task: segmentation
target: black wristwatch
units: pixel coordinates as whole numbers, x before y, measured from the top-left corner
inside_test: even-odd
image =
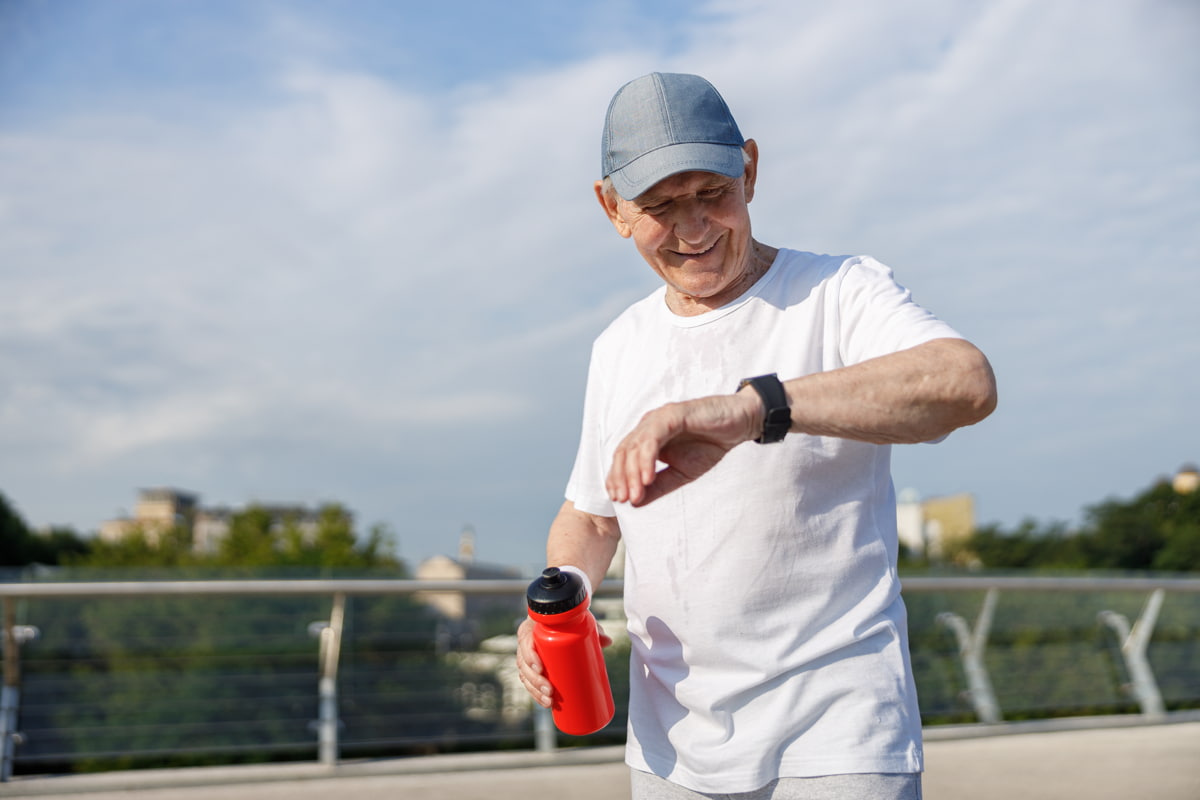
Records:
[[[762,444],[781,442],[791,427],[791,414],[785,389],[775,373],[744,379],[739,383],[738,391],[750,384],[759,395],[764,405],[764,417],[762,434],[753,441]]]

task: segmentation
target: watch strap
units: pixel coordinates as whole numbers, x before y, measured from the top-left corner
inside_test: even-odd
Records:
[[[792,420],[786,391],[775,373],[744,379],[738,385],[739,390],[749,385],[757,392],[764,406],[763,428],[761,434],[754,441],[761,444],[773,443],[782,441],[790,429]]]

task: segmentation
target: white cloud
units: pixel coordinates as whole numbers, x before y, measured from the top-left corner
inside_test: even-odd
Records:
[[[754,210],[756,231],[773,244],[879,255],[928,304],[986,347],[1001,377],[1002,408],[994,420],[944,446],[897,452],[898,480],[929,492],[973,490],[986,516],[1069,515],[1110,490],[1127,490],[1198,455],[1190,421],[1197,387],[1194,324],[1200,250],[1200,113],[1190,101],[1198,82],[1197,13],[1186,4],[988,3],[851,4],[715,2],[686,22],[687,45],[677,52],[615,50],[545,70],[482,76],[448,91],[421,91],[354,63],[337,32],[276,19],[272,35],[297,47],[274,55],[252,98],[205,99],[183,119],[172,106],[68,108],[33,127],[0,126],[0,374],[13,377],[0,386],[0,440],[20,450],[22,463],[0,471],[0,485],[36,521],[94,526],[136,486],[182,480],[216,502],[337,494],[368,519],[452,537],[465,518],[537,553],[545,508],[555,506],[573,450],[589,340],[623,305],[653,287],[653,277],[605,223],[591,195],[603,109],[618,84],[652,68],[698,71],[711,76],[765,154]],[[1062,479],[1083,458],[1111,484]]]

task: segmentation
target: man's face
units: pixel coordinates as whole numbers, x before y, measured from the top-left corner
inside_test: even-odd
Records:
[[[674,312],[687,315],[702,313],[736,299],[747,287],[739,281],[750,267],[751,229],[747,204],[752,200],[757,154],[752,142],[747,142],[751,161],[744,176],[736,178],[705,172],[684,172],[666,178],[632,201],[597,191],[611,221],[622,236],[632,238],[640,254],[668,286],[668,303]]]

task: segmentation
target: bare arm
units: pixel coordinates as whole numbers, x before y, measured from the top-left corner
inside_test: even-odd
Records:
[[[616,518],[593,515],[577,510],[572,502],[567,501],[563,504],[551,525],[547,545],[547,566],[571,565],[582,569],[588,576],[593,588],[598,588],[615,554],[620,537],[620,531]],[[551,689],[544,677],[542,666],[533,646],[531,620],[525,619],[518,630],[517,664],[522,682],[536,702],[548,708],[551,703]]]
[[[589,514],[576,509],[573,503],[565,501],[551,525],[547,543],[547,566],[574,565],[586,572],[594,589],[598,588],[614,557],[621,535],[617,520],[613,517],[605,517]]]
[[[880,444],[928,441],[984,419],[994,409],[997,397],[995,379],[986,357],[969,342],[955,339],[940,339],[900,352],[841,369],[787,380],[784,384],[792,411],[792,432],[839,437]],[[763,410],[757,393],[748,386],[737,393],[669,404],[647,414],[617,448],[606,485],[612,500],[641,506],[699,477],[713,467],[731,448],[756,437],[761,429]],[[662,472],[656,472],[656,460],[668,464]]]
[[[958,428],[979,422],[994,410],[997,400],[995,379],[988,360],[974,345],[960,339],[938,339],[916,347],[841,369],[787,381],[785,385],[792,408],[792,431],[839,437],[880,444],[924,442],[943,436]]]

